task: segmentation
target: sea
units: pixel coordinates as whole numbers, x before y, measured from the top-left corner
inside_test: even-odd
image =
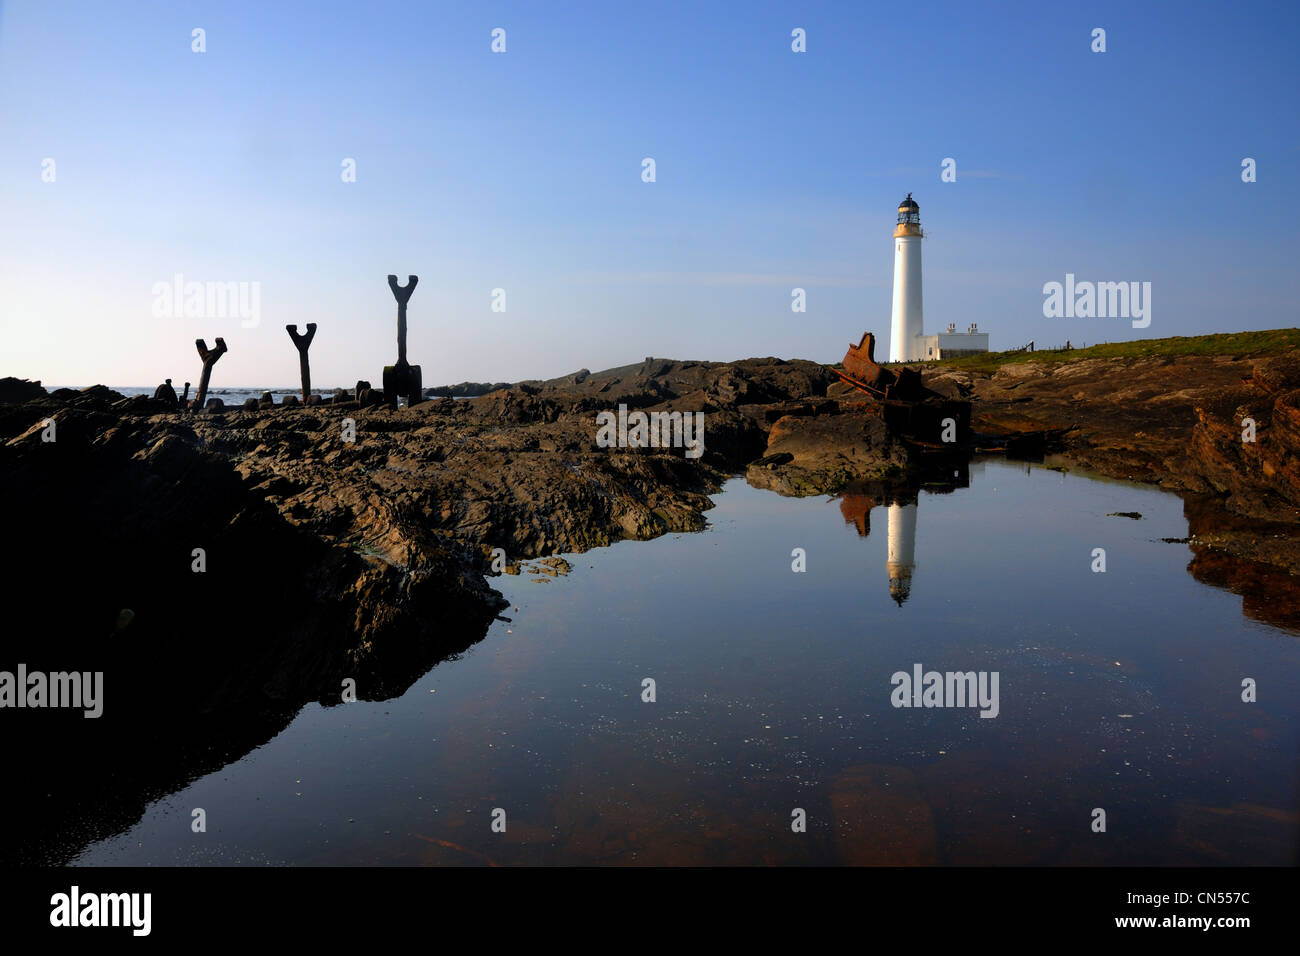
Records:
[[[239,387],[209,388],[208,397],[220,397],[227,406],[240,405],[248,398],[260,399],[264,393],[269,391],[278,405],[286,395],[293,395],[301,399],[301,386],[297,387]],[[119,386],[109,385],[107,387],[127,397],[139,395],[153,395],[158,386]],[[336,390],[335,386],[328,388],[313,388],[311,393],[332,397]],[[62,387],[70,387],[79,389],[85,386],[42,385],[50,392]],[[184,383],[172,382],[179,398],[183,391]],[[189,398],[194,399],[197,391],[197,383],[191,383]],[[355,387],[355,383],[343,387],[350,391]]]

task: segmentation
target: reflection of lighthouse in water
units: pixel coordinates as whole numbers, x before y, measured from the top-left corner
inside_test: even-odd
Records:
[[[917,504],[895,504],[888,507],[888,553],[887,566],[890,594],[900,607],[910,596],[912,578],[915,565],[915,538],[917,514]]]
[[[861,482],[836,496],[845,522],[855,527],[858,535],[865,538],[870,534],[870,513],[879,507],[885,507],[888,532],[887,570],[890,594],[900,607],[910,596],[915,567],[915,543],[918,505],[921,497],[947,494],[970,487],[972,476],[984,474],[984,462],[948,462],[942,469],[926,473],[923,490],[915,485]]]

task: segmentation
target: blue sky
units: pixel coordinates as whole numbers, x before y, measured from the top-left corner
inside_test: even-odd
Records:
[[[293,384],[298,362],[283,325],[317,321],[312,380],[322,386],[374,380],[395,357],[395,306],[384,276],[421,276],[410,306],[410,355],[428,383],[546,377],[660,356],[720,360],[770,354],[836,362],[865,329],[888,338],[895,206],[909,190],[922,207],[926,331],[976,322],[998,348],[1296,326],[1299,309],[1297,3],[936,4],[812,3],[497,4],[7,3],[0,6],[0,372],[62,384],[147,384],[198,377],[194,338],[224,336],[231,350],[214,371],[214,385]],[[1070,272],[1082,280],[1152,282],[1152,325],[1137,332],[1126,319],[1044,318],[1042,286]],[[187,281],[260,283],[260,321],[154,315],[154,287],[180,273]],[[1242,158],[1257,160],[1258,182],[1241,182]],[[807,289],[807,312],[790,311],[793,287]],[[943,158],[957,160],[957,182],[939,181]],[[506,29],[506,53],[491,53],[491,30]],[[642,158],[655,158],[657,182],[641,182]],[[793,28],[807,31],[807,53],[791,52]],[[1090,51],[1094,27],[1106,29],[1106,53]],[[193,28],[206,30],[206,53],[191,52]],[[341,181],[343,159],[356,159],[356,183]],[[495,288],[506,290],[506,312],[491,311]],[[55,182],[42,182],[44,159],[55,160]]]

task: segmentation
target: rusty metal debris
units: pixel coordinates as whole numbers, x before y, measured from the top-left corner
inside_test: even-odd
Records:
[[[308,351],[317,329],[317,323],[306,323],[307,334],[303,335],[298,332],[296,324],[286,325],[286,329],[294,343],[299,353],[302,390],[302,401],[304,405],[308,403],[311,393]]]
[[[409,275],[406,287],[399,286],[396,275],[390,275],[386,278],[398,305],[398,359],[395,365],[385,367],[383,373],[383,390],[385,403],[397,406],[399,397],[406,397],[408,405],[413,405],[423,400],[421,366],[408,364],[406,354],[407,321],[406,316],[407,304],[418,282],[418,276]]]
[[[905,367],[886,368],[874,360],[874,335],[865,331],[858,345],[850,345],[843,361],[843,371],[835,370],[840,379],[873,399],[867,408],[881,415],[892,431],[923,450],[950,451],[967,446],[971,437],[970,429],[971,407],[969,402],[949,399],[925,387],[919,370]]]
[[[843,362],[843,371],[835,370],[840,379],[874,400],[866,404],[869,410],[882,416],[890,429],[919,452],[944,454],[950,452],[1001,453],[1018,458],[1039,458],[1048,450],[1058,447],[1077,426],[1031,430],[1002,435],[978,434],[971,430],[971,403],[948,398],[924,386],[919,369],[903,367],[889,368],[881,365],[874,360],[874,336],[866,331],[858,345],[850,345]]]
[[[917,401],[926,397],[919,370],[909,368],[889,369],[877,363],[874,357],[875,340],[872,333],[864,332],[858,345],[850,345],[843,361],[844,371],[837,371],[837,375],[845,382],[875,398],[905,401]]]

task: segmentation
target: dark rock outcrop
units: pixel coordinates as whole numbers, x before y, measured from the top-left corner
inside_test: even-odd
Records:
[[[24,824],[0,853],[5,862],[62,862],[85,842],[132,823],[147,802],[233,759],[277,733],[305,703],[339,704],[343,679],[354,679],[358,699],[379,700],[401,693],[436,661],[478,640],[502,602],[482,578],[480,553],[426,526],[410,500],[391,500],[367,479],[364,452],[343,482],[314,490],[281,470],[307,448],[300,430],[275,424],[300,414],[304,430],[330,428],[330,447],[340,447],[338,422],[307,419],[308,412],[194,417],[110,414],[73,399],[0,445],[0,500],[7,532],[23,543],[24,559],[4,581],[4,597],[13,603],[0,669],[103,671],[104,716],[88,721],[78,712],[6,711],[8,756],[24,769],[6,784],[24,808]],[[315,493],[332,495],[312,522],[302,521],[302,500]],[[58,441],[44,444],[38,432],[46,419],[58,423]],[[68,819],[93,819],[96,824],[68,831]],[[258,446],[263,452],[252,462],[237,459]],[[60,585],[51,586],[50,568],[62,569]]]
[[[839,490],[851,481],[902,479],[912,467],[912,456],[905,444],[887,428],[882,416],[869,413],[859,406],[843,413],[816,415],[785,415],[772,424],[764,458],[749,465],[746,475],[749,484],[789,495],[804,495]]]
[[[433,387],[425,389],[424,394],[426,398],[453,397],[475,397],[487,394],[491,392],[512,387],[510,383],[501,382],[495,383],[471,382],[464,382],[452,385]]]
[[[15,404],[25,402],[32,399],[45,397],[47,393],[39,381],[32,381],[10,377],[0,378],[0,404]]]

